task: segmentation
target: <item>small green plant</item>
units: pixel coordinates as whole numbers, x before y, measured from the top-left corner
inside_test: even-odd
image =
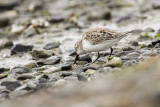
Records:
[[[149,36],[149,34],[147,32],[143,35],[148,36]]]
[[[156,34],[155,37],[156,38],[160,37],[160,34]]]
[[[114,56],[110,56],[112,57],[107,57],[107,59],[108,61],[112,59],[113,59]]]

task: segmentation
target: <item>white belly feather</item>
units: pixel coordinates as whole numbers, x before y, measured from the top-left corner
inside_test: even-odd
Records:
[[[105,42],[104,42],[97,44],[94,45],[92,44],[87,40],[83,40],[83,44],[82,42],[83,46],[83,50],[88,53],[91,52],[96,52],[103,51],[109,48],[117,43],[121,38],[117,38],[117,39],[108,40]]]

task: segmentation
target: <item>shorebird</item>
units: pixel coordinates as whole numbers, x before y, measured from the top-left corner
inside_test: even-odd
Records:
[[[83,35],[81,40],[77,41],[74,47],[75,47],[76,55],[74,63],[75,64],[79,56],[80,55],[92,52],[98,52],[98,56],[97,57],[93,62],[93,63],[98,60],[100,56],[99,52],[101,51],[105,51],[105,50],[110,48],[111,50],[109,57],[112,55],[113,50],[112,46],[118,43],[123,37],[127,36],[127,34],[132,33],[134,30],[129,31],[125,32],[121,32],[114,30],[106,28],[99,28],[95,29],[92,29],[87,32]]]

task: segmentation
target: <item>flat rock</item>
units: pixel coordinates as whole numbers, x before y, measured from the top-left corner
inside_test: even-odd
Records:
[[[14,68],[10,71],[8,72],[12,73],[16,73],[20,74],[24,73],[28,73],[32,72],[31,69],[30,69],[26,67],[15,67],[17,68]]]
[[[48,50],[52,49],[57,48],[59,47],[60,43],[56,42],[52,42],[47,44],[44,46],[44,49]]]
[[[12,91],[21,86],[21,84],[17,81],[5,81],[1,83],[1,86],[6,86],[7,89],[11,91]]]
[[[33,45],[26,45],[18,44],[14,46],[13,46],[11,50],[11,55],[13,55],[19,52],[25,52],[32,51]]]

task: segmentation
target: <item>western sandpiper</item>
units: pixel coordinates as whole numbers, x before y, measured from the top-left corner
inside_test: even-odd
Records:
[[[98,56],[97,57],[93,62],[94,63],[100,56],[99,52],[102,51],[104,51],[109,48],[111,49],[110,57],[111,56],[113,51],[112,46],[118,43],[123,37],[127,36],[128,33],[132,33],[134,30],[129,31],[125,32],[118,32],[118,31],[106,28],[99,28],[95,29],[92,29],[87,32],[83,35],[81,40],[77,41],[75,45],[76,55],[77,53],[74,63],[75,65],[77,58],[78,60],[79,55],[88,53],[93,52],[98,52]]]

